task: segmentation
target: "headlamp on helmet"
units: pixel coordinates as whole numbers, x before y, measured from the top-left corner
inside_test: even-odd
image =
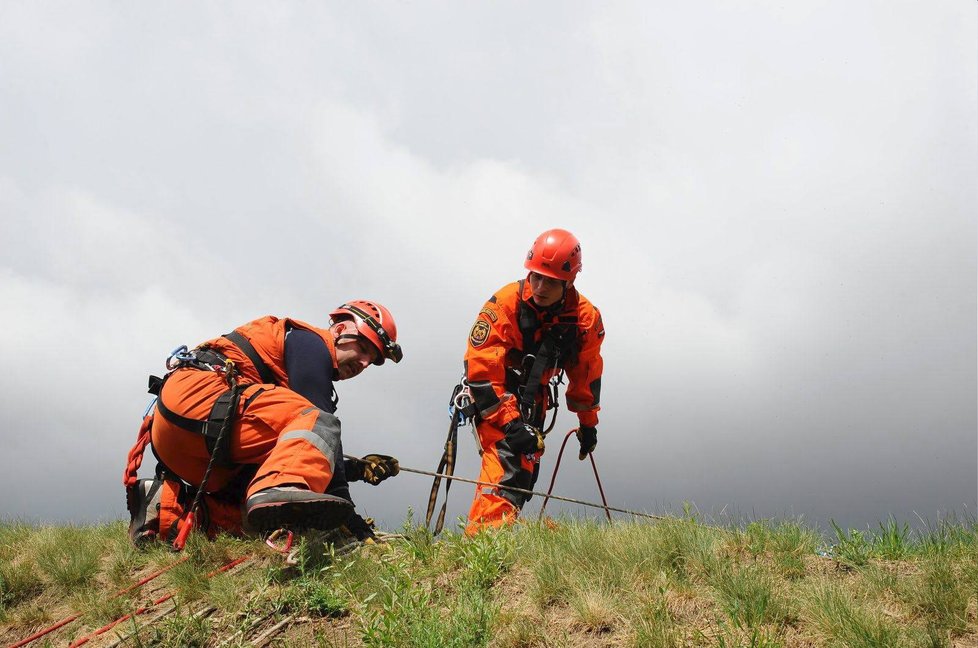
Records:
[[[335,320],[342,315],[353,319],[359,335],[367,339],[379,352],[377,358],[372,364],[382,365],[387,358],[396,363],[400,362],[403,357],[402,349],[396,341],[397,332],[395,323],[390,311],[378,303],[364,300],[356,300],[344,304],[329,314]]]

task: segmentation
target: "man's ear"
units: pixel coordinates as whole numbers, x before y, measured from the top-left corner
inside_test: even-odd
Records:
[[[348,330],[351,326],[355,327],[352,321],[348,319],[344,319],[333,323],[329,329],[335,336],[343,335],[341,334],[348,332]]]

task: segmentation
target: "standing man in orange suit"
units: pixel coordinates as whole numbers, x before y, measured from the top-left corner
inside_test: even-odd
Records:
[[[482,464],[479,482],[531,490],[538,476],[543,447],[542,429],[547,410],[557,406],[549,382],[564,371],[568,380],[566,396],[568,409],[577,414],[581,460],[595,449],[603,362],[600,351],[605,331],[599,310],[575,288],[574,282],[583,265],[579,239],[564,229],[553,229],[542,233],[533,243],[524,262],[529,275],[500,289],[485,303],[470,332],[465,357],[465,375],[476,410],[476,427],[481,446]],[[530,496],[494,486],[477,486],[465,533],[472,535],[484,528],[513,522]]]

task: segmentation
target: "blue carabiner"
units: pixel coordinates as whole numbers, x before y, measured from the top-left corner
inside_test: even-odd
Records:
[[[165,363],[167,369],[170,370],[176,369],[186,363],[195,359],[195,355],[189,351],[187,345],[181,345],[173,350],[167,359]]]

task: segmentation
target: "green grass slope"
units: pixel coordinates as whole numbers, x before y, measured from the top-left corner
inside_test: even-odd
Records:
[[[12,522],[0,523],[0,645],[11,645],[66,618],[81,616],[29,645],[66,645],[85,639],[88,646],[386,646],[423,647],[478,646],[795,647],[806,646],[855,647],[978,646],[978,537],[975,524],[945,523],[921,535],[891,521],[872,533],[838,529],[831,543],[806,526],[787,521],[755,522],[736,528],[711,527],[688,518],[648,523],[616,522],[613,526],[569,520],[540,525],[529,523],[469,539],[450,533],[436,540],[409,521],[401,534],[382,544],[338,549],[317,535],[304,535],[289,561],[259,541],[222,538],[210,543],[195,534],[183,555],[159,547],[139,552],[129,546],[123,523],[91,527],[38,527]],[[139,612],[94,637],[92,632],[137,611]],[[214,573],[238,557],[247,559],[225,572]],[[138,587],[139,580],[167,568],[166,572]]]

